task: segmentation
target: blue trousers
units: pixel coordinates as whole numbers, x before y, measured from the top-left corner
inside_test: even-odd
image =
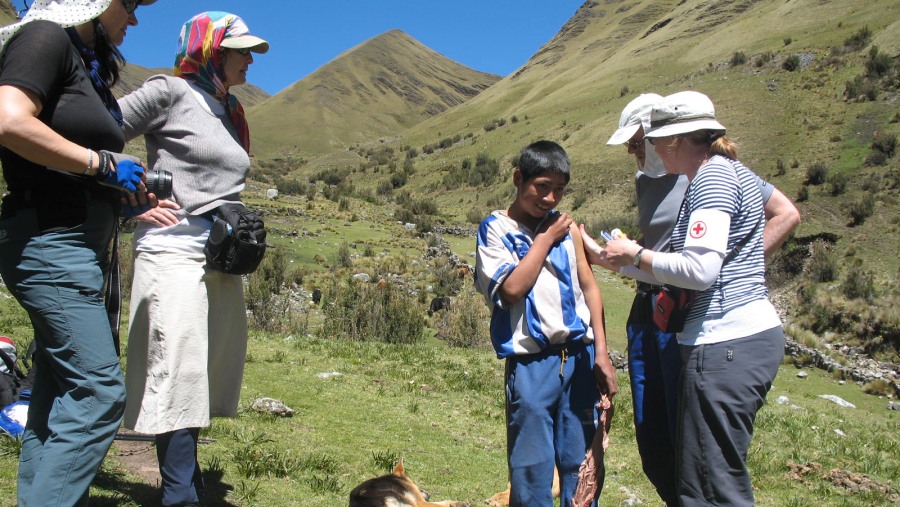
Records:
[[[197,457],[197,450],[200,428],[188,428],[155,435],[159,466],[162,482],[162,507],[169,507],[199,505],[203,482],[202,476]]]
[[[8,287],[30,317],[37,347],[34,363],[36,370],[18,471],[17,491],[19,507],[86,505],[89,487],[114,438],[123,414],[125,393],[122,373],[114,346],[102,293],[115,217],[111,203],[103,201],[88,201],[86,221],[77,226],[52,232],[40,232],[34,208],[23,208],[0,221],[0,273]]]
[[[645,474],[656,489],[659,496],[669,506],[678,506],[677,487],[676,432],[678,402],[678,382],[682,361],[675,334],[662,332],[654,323],[652,317],[657,292],[639,289],[633,303],[627,324],[629,371],[634,411],[634,421],[637,445]]]
[[[551,490],[554,465],[559,469],[561,496],[561,506],[569,506],[577,484],[578,470],[595,433],[596,405],[599,397],[593,372],[594,346],[574,343],[565,348],[565,361],[561,349],[548,350],[536,354],[508,357],[506,363],[507,429],[509,474],[511,487],[509,507],[553,507]]]

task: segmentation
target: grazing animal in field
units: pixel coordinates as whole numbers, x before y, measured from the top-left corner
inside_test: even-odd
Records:
[[[469,507],[468,503],[457,501],[430,502],[428,494],[422,490],[407,476],[402,460],[394,467],[393,473],[367,480],[355,488],[350,494],[349,507]]]
[[[432,299],[428,313],[428,315],[432,315],[437,312],[450,309],[451,301],[449,297],[436,297]]]
[[[318,305],[321,299],[322,293],[321,289],[317,288],[315,288],[312,293],[312,300],[314,304]]]

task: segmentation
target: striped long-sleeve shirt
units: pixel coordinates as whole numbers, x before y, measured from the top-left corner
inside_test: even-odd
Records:
[[[727,243],[727,251],[731,251],[740,241],[752,232],[753,236],[735,257],[723,267],[717,279],[710,288],[698,293],[688,315],[688,322],[716,314],[721,314],[750,302],[767,299],[768,292],[765,284],[764,273],[765,269],[762,237],[764,210],[763,200],[756,176],[741,163],[721,156],[714,156],[698,172],[688,187],[671,239],[672,250],[677,252],[682,250],[689,231],[691,213],[700,210],[716,210],[728,214],[731,220]]]
[[[591,317],[578,279],[574,243],[569,235],[554,245],[545,260],[536,282],[525,298],[510,307],[500,297],[499,288],[528,252],[534,240],[534,232],[511,219],[502,210],[494,212],[481,222],[478,233],[475,279],[476,288],[485,296],[492,315],[490,328],[492,343],[499,358],[538,352],[551,345],[558,345],[577,340],[590,344],[594,338],[590,323]]]

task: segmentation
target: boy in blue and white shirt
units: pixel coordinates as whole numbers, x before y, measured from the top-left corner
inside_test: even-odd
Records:
[[[583,250],[582,240],[569,215],[553,211],[562,198],[570,177],[568,156],[559,144],[540,140],[526,147],[520,154],[513,179],[518,193],[508,210],[496,210],[479,225],[475,280],[491,311],[491,339],[498,358],[506,359],[506,395],[510,506],[540,507],[553,505],[551,490],[554,466],[560,471],[561,505],[570,505],[577,481],[578,469],[595,434],[595,406],[601,393],[612,397],[617,390],[615,371],[608,357],[603,321],[602,297]]]

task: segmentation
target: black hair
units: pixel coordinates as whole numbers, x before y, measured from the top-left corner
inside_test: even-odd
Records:
[[[567,184],[570,177],[570,163],[568,155],[560,145],[552,141],[542,140],[533,143],[524,148],[519,155],[516,166],[519,170],[524,182],[547,173],[560,174],[564,175]]]
[[[125,66],[126,61],[124,57],[118,49],[111,41],[108,34],[97,17],[92,22],[95,34],[93,49],[97,60],[100,64],[99,73],[101,78],[111,87],[118,83],[120,69]]]

